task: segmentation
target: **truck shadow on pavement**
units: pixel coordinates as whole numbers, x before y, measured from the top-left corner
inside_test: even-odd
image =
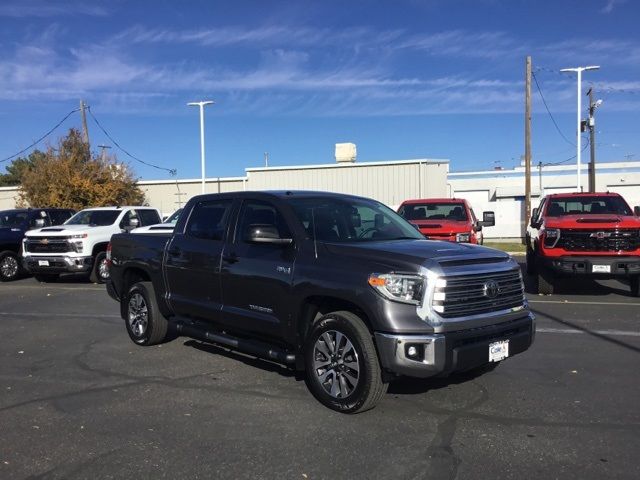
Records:
[[[494,363],[491,367],[483,369],[481,368],[463,372],[454,373],[447,377],[434,377],[421,379],[419,378],[399,377],[391,381],[388,388],[388,394],[410,395],[423,394],[427,392],[446,388],[452,385],[456,385],[466,383],[479,377],[487,374],[499,365]]]
[[[569,277],[559,278],[555,285],[554,294],[592,295],[603,296],[613,294],[628,297],[632,296],[624,280],[616,281],[614,285],[606,285],[589,278]],[[523,262],[518,262],[521,268],[526,293],[533,295],[538,295],[537,284],[537,276],[526,274],[526,264]]]

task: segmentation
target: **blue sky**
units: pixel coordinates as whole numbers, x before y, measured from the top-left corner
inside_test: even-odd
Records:
[[[575,154],[576,76],[557,73],[560,68],[597,64],[602,70],[584,73],[584,93],[592,82],[603,103],[597,113],[598,161],[640,159],[640,136],[636,134],[640,107],[640,4],[632,0],[583,0],[529,1],[525,0],[263,1],[62,1],[3,0],[0,7],[0,159],[17,152],[51,128],[83,98],[104,127],[121,146],[143,160],[178,171],[179,179],[200,176],[198,112],[186,102],[213,98],[217,103],[206,110],[207,176],[242,176],[245,168],[263,165],[263,152],[269,152],[271,166],[332,163],[334,143],[350,141],[358,145],[358,161],[422,158],[450,158],[452,171],[514,166],[523,152],[524,58],[529,53],[546,101],[567,141],[556,131],[533,85],[533,162],[560,162]],[[137,176],[146,179],[168,178],[168,173],[130,161]],[[112,143],[88,120],[92,145]],[[73,114],[55,134],[80,125],[79,114]],[[113,147],[120,160],[131,160]]]

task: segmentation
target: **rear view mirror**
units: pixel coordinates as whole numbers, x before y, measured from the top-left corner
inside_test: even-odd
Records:
[[[281,238],[278,230],[275,225],[265,224],[254,224],[249,227],[246,235],[245,240],[251,243],[262,243],[282,245],[288,245],[294,241],[290,238]]]
[[[634,210],[635,215],[640,217],[640,206],[636,206],[635,205]]]
[[[490,227],[495,226],[495,213],[492,211],[487,211],[483,212],[483,221],[479,222],[479,226],[484,227]]]

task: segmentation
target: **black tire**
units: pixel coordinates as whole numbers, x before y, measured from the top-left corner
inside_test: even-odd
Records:
[[[640,275],[635,275],[637,276],[630,277],[630,287],[631,295],[635,297],[640,297]]]
[[[329,408],[344,413],[359,413],[373,408],[386,392],[389,383],[383,382],[381,369],[372,335],[360,317],[348,311],[336,311],[323,316],[313,326],[306,342],[304,354],[307,374],[306,379],[307,386],[316,399]],[[326,368],[318,367],[321,362],[330,362]],[[334,357],[325,354],[321,351],[334,352]],[[338,391],[332,394],[335,385]],[[338,334],[343,336],[338,339]],[[322,381],[321,376],[327,381]]]
[[[96,256],[93,265],[89,278],[92,283],[102,284],[106,282],[109,278],[109,272],[108,267],[106,261],[106,252],[99,252]]]
[[[43,283],[50,283],[55,282],[59,278],[59,274],[35,274],[34,277],[38,282]]]
[[[555,286],[553,278],[551,274],[544,269],[540,268],[537,272],[537,279],[538,293],[545,295],[550,295],[554,293]]]
[[[537,274],[538,268],[536,261],[535,254],[533,250],[527,245],[526,250],[526,274],[533,275]]]
[[[128,334],[133,342],[142,346],[149,346],[164,342],[167,335],[168,325],[168,321],[161,313],[158,306],[154,289],[151,282],[146,281],[134,284],[125,297],[125,303],[123,311],[126,317],[125,322]]]
[[[5,282],[14,280],[19,277],[20,273],[21,273],[20,260],[18,256],[15,252],[11,251],[2,251],[0,254],[0,281]]]

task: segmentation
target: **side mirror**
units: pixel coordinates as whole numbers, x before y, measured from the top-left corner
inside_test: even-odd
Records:
[[[635,215],[640,217],[640,206],[636,206],[635,205],[634,210]]]
[[[288,238],[281,238],[278,230],[275,225],[265,224],[255,224],[250,226],[245,237],[245,240],[252,243],[259,243],[281,245],[287,245],[292,243],[294,239]]]
[[[483,212],[483,221],[479,222],[479,226],[484,227],[488,227],[495,226],[495,213],[492,211],[487,211]]]
[[[43,218],[38,218],[36,219],[35,220],[35,228],[41,228],[45,226],[45,219]]]
[[[534,208],[532,211],[531,215],[530,224],[531,227],[536,229],[540,227],[539,223],[534,220],[538,215],[538,208]]]
[[[128,226],[132,229],[136,228],[138,227],[140,223],[138,218],[134,217],[133,217],[129,219],[129,223]]]

